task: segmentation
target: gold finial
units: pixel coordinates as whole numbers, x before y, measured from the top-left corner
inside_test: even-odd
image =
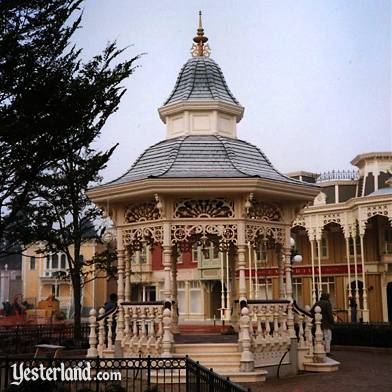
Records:
[[[203,12],[199,11],[199,22],[197,31],[197,35],[193,38],[194,43],[191,49],[191,52],[194,57],[199,56],[204,56],[209,57],[211,51],[208,44],[205,43],[208,41],[208,37],[204,36],[204,30],[202,26],[202,13]]]

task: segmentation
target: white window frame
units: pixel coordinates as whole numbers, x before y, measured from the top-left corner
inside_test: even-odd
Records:
[[[327,233],[323,233],[321,240],[321,259],[328,259],[329,257],[329,243]],[[318,258],[318,245],[316,241],[315,252],[315,258]]]
[[[150,264],[151,262],[151,254],[150,249],[148,245],[144,245],[142,250],[135,251],[132,255],[131,258],[131,264],[136,265],[141,265]]]

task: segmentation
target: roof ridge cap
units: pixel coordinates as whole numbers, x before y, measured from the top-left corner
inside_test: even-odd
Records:
[[[231,165],[233,166],[233,168],[242,174],[243,174],[246,176],[250,176],[254,177],[255,176],[248,173],[247,173],[237,167],[237,165],[233,162],[232,157],[235,156],[235,153],[231,150],[229,146],[227,146],[223,137],[219,135],[214,135],[221,143],[222,144],[224,148]]]
[[[179,141],[173,149],[176,148],[175,156],[173,157],[171,162],[168,168],[164,170],[157,176],[155,177],[160,177],[168,173],[173,166],[178,156],[180,148],[187,137],[190,137],[187,135],[179,138]]]

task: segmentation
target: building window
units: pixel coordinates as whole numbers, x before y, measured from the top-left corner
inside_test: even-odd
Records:
[[[257,295],[256,299],[269,300],[273,299],[272,281],[273,280],[269,278],[259,277],[258,276],[256,284],[257,286],[255,291],[255,295]]]
[[[305,306],[304,305],[303,303],[302,284],[302,278],[294,278],[292,279],[293,293],[293,297],[297,304],[301,307]]]
[[[192,257],[193,261],[197,261],[200,268],[215,268],[220,266],[219,252],[219,248],[218,244],[212,243],[209,246],[203,247],[195,245],[192,249]]]
[[[35,256],[31,256],[30,259],[30,270],[35,270],[36,266],[36,258]]]
[[[52,269],[58,269],[58,256],[59,255],[56,254],[52,255]]]
[[[199,260],[199,247],[196,242],[194,245],[193,243],[192,250],[192,261],[194,262],[198,262]]]
[[[52,295],[54,295],[55,297],[59,297],[59,285],[52,285],[52,291],[51,289]]]
[[[256,258],[257,262],[265,262],[266,260],[266,248],[261,244],[256,248],[255,252],[256,254]]]
[[[203,311],[202,294],[200,283],[200,281],[189,281],[189,313],[194,314],[202,314]]]
[[[335,282],[334,277],[322,277],[321,282],[321,286],[320,288],[319,282],[318,275],[316,278],[316,288],[317,286],[319,292],[324,293],[328,293],[329,295],[332,306],[335,306]]]
[[[384,240],[385,238],[384,253],[387,254],[392,254],[392,228],[388,226],[386,227],[385,228],[385,233]]]
[[[353,238],[350,237],[349,242],[349,252],[350,256],[354,256],[354,242]],[[358,237],[356,239],[356,252],[357,256],[360,255],[361,250],[360,247],[360,241]]]
[[[324,233],[321,240],[321,258],[328,258],[328,241],[326,233]],[[315,255],[317,259],[318,257],[318,245],[316,241],[315,251]]]
[[[60,260],[61,260],[60,264],[60,268],[62,269],[66,269],[66,255],[64,254],[62,254]]]
[[[131,262],[134,264],[146,264],[148,261],[148,255],[147,246],[144,246],[141,250],[137,251],[133,254],[131,258]]]
[[[47,277],[52,277],[54,272],[63,271],[66,269],[66,255],[64,254],[54,254],[50,255],[46,255],[46,266],[44,274]]]

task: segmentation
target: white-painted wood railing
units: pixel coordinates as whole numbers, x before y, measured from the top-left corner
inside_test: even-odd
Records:
[[[98,319],[94,308],[90,313],[90,328],[88,356],[113,357],[116,351],[114,342],[115,340],[115,331],[122,338],[118,341],[122,356],[146,356],[148,355],[170,357],[173,351],[173,336],[171,330],[172,322],[170,309],[164,309],[164,304],[160,302],[128,303],[124,302],[120,306],[119,312],[112,312],[106,315],[103,308],[100,309]],[[114,330],[120,326],[116,323],[119,314],[124,320],[124,326],[121,334]]]
[[[241,363],[241,370],[253,368],[249,363],[253,361],[253,366],[265,366],[277,364],[289,347],[291,343],[291,337],[294,333],[294,325],[293,320],[290,321],[291,302],[283,300],[274,301],[251,300],[241,309],[239,343],[239,349],[243,354],[244,359]],[[248,346],[247,339],[249,339],[249,349]],[[245,365],[245,358],[248,363]],[[289,331],[291,327],[293,331]],[[251,356],[248,351],[252,354]]]
[[[297,334],[298,338],[298,364],[299,370],[304,370],[304,363],[317,363],[324,362],[326,357],[323,341],[323,333],[321,327],[322,316],[320,307],[316,306],[314,310],[314,320],[311,314],[309,306],[306,306],[304,311],[294,305],[295,313],[295,320],[298,326],[298,330]],[[313,326],[313,320],[315,329],[314,336],[312,332]]]

